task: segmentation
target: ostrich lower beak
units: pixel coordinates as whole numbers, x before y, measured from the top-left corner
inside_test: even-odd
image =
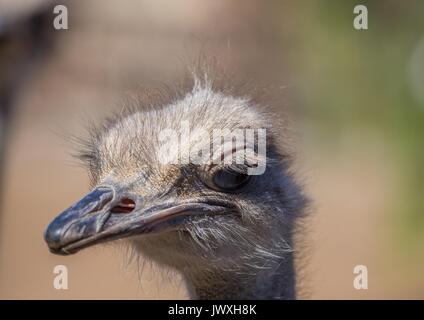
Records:
[[[81,249],[103,242],[136,235],[178,228],[190,215],[196,214],[221,213],[225,211],[225,207],[192,201],[182,203],[168,202],[144,208],[142,203],[138,203],[129,197],[120,194],[110,187],[98,187],[84,197],[79,201],[59,215],[48,225],[44,235],[45,240],[51,252],[56,254],[67,255],[75,253]]]

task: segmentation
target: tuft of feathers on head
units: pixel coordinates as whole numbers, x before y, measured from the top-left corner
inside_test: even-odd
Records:
[[[115,129],[122,129],[125,124],[132,124],[129,120],[137,114],[149,117],[164,117],[164,112],[167,108],[174,107],[174,113],[175,119],[170,119],[176,122],[180,120],[178,111],[183,109],[182,105],[187,104],[187,108],[193,107],[193,112],[198,114],[193,116],[194,122],[205,120],[203,118],[211,115],[207,111],[214,104],[218,105],[226,102],[228,108],[215,110],[228,114],[228,121],[231,121],[231,116],[241,112],[247,112],[257,118],[267,130],[267,143],[273,147],[272,151],[273,155],[264,160],[271,166],[275,160],[289,168],[292,158],[292,151],[290,143],[284,143],[288,140],[287,125],[276,117],[270,106],[266,105],[266,89],[253,85],[251,81],[235,81],[236,77],[220,70],[216,62],[206,61],[202,56],[194,66],[190,67],[180,82],[171,86],[163,84],[156,88],[142,88],[126,94],[122,99],[120,111],[112,114],[99,124],[90,123],[87,127],[86,137],[74,139],[77,150],[74,155],[88,170],[92,185],[99,179],[101,160],[108,156],[107,150],[98,147],[104,143],[106,135]],[[111,146],[119,144],[119,140],[110,141]],[[132,137],[127,132],[127,137],[122,137],[129,141]],[[233,102],[233,107],[228,107]],[[119,150],[108,150],[112,152]]]

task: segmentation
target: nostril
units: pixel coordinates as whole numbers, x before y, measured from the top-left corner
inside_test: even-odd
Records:
[[[111,209],[111,212],[115,214],[122,214],[131,213],[135,208],[135,203],[132,199],[126,198],[124,198],[115,206]]]

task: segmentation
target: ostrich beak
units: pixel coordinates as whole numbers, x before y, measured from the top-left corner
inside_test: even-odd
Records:
[[[134,199],[123,192],[118,192],[111,187],[103,186],[95,189],[55,218],[48,226],[44,235],[45,240],[51,252],[56,254],[67,255],[75,253],[81,249],[103,242],[130,236],[178,228],[189,216],[194,214],[223,213],[226,209],[222,206],[208,204],[194,201],[186,202],[167,201],[162,203],[146,207],[140,199]]]

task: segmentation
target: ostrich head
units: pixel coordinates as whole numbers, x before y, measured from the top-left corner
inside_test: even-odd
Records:
[[[183,96],[155,109],[135,112],[112,121],[93,133],[82,154],[92,178],[92,191],[52,221],[45,233],[45,239],[52,253],[67,255],[96,244],[126,237],[136,251],[157,262],[181,272],[194,298],[294,298],[294,280],[292,234],[296,217],[303,211],[305,200],[289,169],[289,156],[277,146],[280,142],[270,119],[257,110],[252,100],[217,91],[207,82],[195,82],[194,87]]]

